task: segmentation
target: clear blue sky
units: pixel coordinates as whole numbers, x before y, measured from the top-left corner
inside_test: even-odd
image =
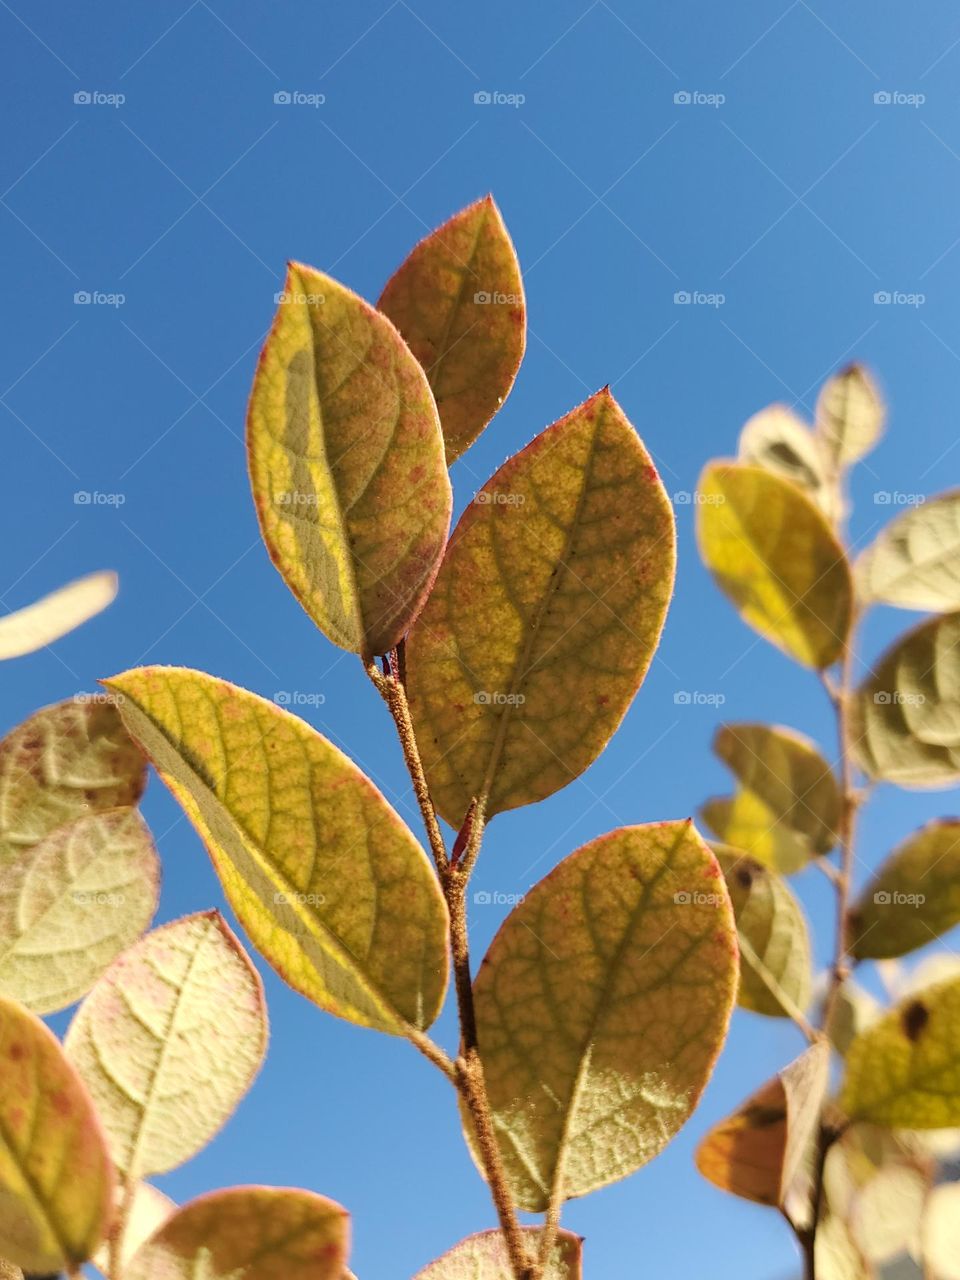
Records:
[[[258,538],[241,441],[246,395],[287,257],[317,265],[371,298],[423,232],[489,189],[500,203],[525,269],[530,315],[529,353],[506,409],[453,472],[459,507],[508,454],[607,381],[655,455],[670,492],[691,491],[705,458],[731,452],[744,418],[777,398],[809,411],[823,376],[855,355],[878,370],[892,404],[891,434],[856,476],[854,534],[862,542],[888,513],[877,492],[932,492],[958,483],[960,235],[960,11],[945,0],[911,8],[893,0],[630,4],[625,0],[453,5],[434,0],[357,3],[104,0],[96,5],[0,0],[3,116],[3,483],[0,603],[13,608],[87,569],[116,567],[123,587],[114,608],[58,647],[2,669],[4,725],[139,662],[177,663],[207,669],[266,695],[299,691],[307,717],[364,765],[420,833],[385,713],[352,660],[319,636],[272,568]],[[362,1280],[405,1280],[433,1255],[493,1221],[486,1193],[460,1143],[449,1088],[410,1047],[325,1017],[265,973],[274,1033],[267,1066],[235,1120],[205,1153],[160,1183],[177,1200],[235,1181],[299,1184],[333,1195],[355,1214],[355,1267]],[[518,894],[577,845],[620,824],[684,816],[728,781],[708,749],[719,716],[792,723],[832,747],[832,728],[816,682],[746,631],[696,561],[690,506],[679,506],[679,586],[658,659],[621,732],[599,764],[548,803],[494,821],[476,887]],[[730,1200],[698,1179],[690,1159],[702,1130],[802,1046],[791,1027],[741,1013],[700,1111],[666,1153],[632,1179],[568,1208],[568,1223],[587,1237],[589,1274],[598,1280],[702,1274],[748,1280],[790,1274],[791,1244],[777,1215]],[[166,865],[161,920],[223,901],[205,852],[156,780],[144,805]],[[952,811],[954,795],[907,796],[882,788],[865,820],[862,872],[926,817]],[[826,939],[828,896],[813,871],[797,884]],[[476,907],[473,924],[478,958],[500,921],[499,908]],[[869,625],[867,657],[909,617],[886,613]],[[722,694],[725,706],[675,704],[679,690]],[[725,295],[722,306],[674,304],[676,291]],[[281,91],[326,95],[322,106],[274,104]],[[73,303],[76,291],[125,296],[122,305]],[[480,91],[525,96],[521,105],[474,104]],[[876,292],[925,296],[921,305],[874,303]],[[874,94],[926,95],[921,105],[875,103]],[[725,97],[723,103],[675,103],[679,93]],[[124,499],[75,504],[78,490]]]

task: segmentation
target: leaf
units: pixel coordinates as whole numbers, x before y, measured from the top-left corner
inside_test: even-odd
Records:
[[[863,365],[851,364],[827,381],[821,390],[816,407],[816,431],[824,450],[838,469],[855,463],[873,448],[882,434],[885,420],[885,407],[872,379]]]
[[[89,1258],[107,1229],[112,1212],[115,1178],[101,1129],[90,1098],[52,1033],[33,1015],[16,1002],[0,996],[0,1254],[29,1273],[49,1273],[76,1266]]]
[[[842,503],[836,486],[828,472],[819,442],[802,419],[784,404],[772,404],[751,417],[742,430],[738,445],[738,461],[758,465],[792,482],[803,490],[830,519],[836,519],[842,510]]]
[[[657,1155],[690,1116],[709,1077],[726,1032],[737,983],[736,935],[730,903],[716,860],[689,821],[623,828],[589,843],[569,856],[515,908],[496,936],[475,980],[476,1025],[491,1106],[506,1172],[521,1207],[535,1212],[545,1209],[555,1184],[568,1199],[625,1177]]]
[[[802,909],[783,879],[738,851],[720,846],[714,849],[729,890],[741,946],[740,979],[738,1002],[741,1007],[770,1016],[792,1016],[793,1009],[804,1012],[810,1002],[812,982],[810,940]]]
[[[372,783],[333,745],[297,717],[229,683],[185,668],[137,668],[106,683],[123,694],[124,719],[201,835],[230,902],[258,950],[291,986],[325,1009],[357,1023],[397,1034],[431,1025],[442,1005],[447,975],[447,910],[437,879],[419,843]]]
[[[942,1184],[933,1189],[928,1200],[922,1226],[922,1254],[930,1273],[942,1280],[960,1280],[960,1183]]]
[[[252,485],[262,534],[271,558],[298,600],[328,638],[344,649],[366,655],[386,653],[401,639],[422,606],[438,567],[448,531],[452,499],[437,411],[425,374],[389,320],[338,282],[308,267],[291,262],[281,305],[260,357],[250,402],[247,435]]]
[[[857,692],[852,708],[852,741],[863,771],[874,779],[890,781],[907,788],[933,788],[950,786],[960,780],[960,641],[960,613],[929,619],[897,640],[882,657],[873,672]]]
[[[0,988],[41,1015],[65,1008],[82,997],[114,958],[139,937],[154,915],[158,901],[160,866],[149,832],[136,810],[127,808],[82,817],[64,825],[14,857],[0,855],[3,877],[0,881]]]
[[[892,1127],[934,1129],[960,1125],[960,979],[950,979],[909,998],[865,1030],[853,1042],[846,1057],[847,1072],[839,1105],[853,1118]]]
[[[107,608],[117,596],[118,582],[115,572],[103,571],[87,575],[56,590],[30,605],[0,618],[0,660],[13,658],[32,653],[53,643]]]
[[[772,810],[752,791],[740,788],[733,797],[712,797],[701,806],[700,816],[713,833],[725,844],[744,852],[769,869],[788,874],[801,870],[810,860],[813,851],[806,838],[778,821]]]
[[[414,1280],[512,1280],[513,1272],[502,1233],[498,1230],[490,1230],[468,1237],[417,1274]],[[560,1230],[554,1250],[544,1275],[544,1280],[582,1280],[582,1240],[569,1231]],[[523,1228],[522,1233],[530,1242],[529,1252],[534,1252],[540,1235],[539,1228]]]
[[[515,251],[495,201],[488,195],[453,216],[419,243],[385,287],[377,306],[391,319],[425,370],[436,401],[446,445],[447,464],[451,464],[473,443],[507,398],[524,354],[526,318],[522,281]]]
[[[838,1054],[845,1055],[854,1039],[880,1015],[881,1007],[875,999],[855,983],[848,979],[841,987],[834,1002],[829,1025],[824,1029]],[[830,979],[830,974],[820,975],[824,981],[821,988],[825,998],[827,984]]]
[[[865,603],[876,602],[910,609],[946,612],[960,609],[960,490],[953,490],[905,511],[883,529],[875,541],[857,560],[853,570],[858,593]]]
[[[782,1205],[813,1142],[828,1081],[829,1047],[822,1041],[811,1045],[806,1051],[753,1094],[739,1109],[710,1130],[697,1149],[696,1162],[699,1172],[720,1189],[752,1201],[776,1207]]]
[[[124,1274],[124,1280],[341,1280],[349,1246],[349,1217],[344,1209],[332,1201],[306,1190],[252,1186],[230,1188],[201,1196],[179,1210],[138,1251]]]
[[[889,1263],[903,1253],[918,1254],[921,1221],[925,1202],[930,1186],[930,1177],[919,1169],[905,1165],[893,1165],[880,1169],[855,1197],[849,1222],[850,1233],[867,1262],[877,1265]]]
[[[106,1129],[114,1162],[132,1180],[173,1169],[194,1155],[220,1130],[249,1088],[266,1052],[267,1026],[262,983],[239,943],[217,911],[188,916],[154,930],[115,961],[82,1004],[66,1035],[65,1050],[89,1088]]]
[[[130,1210],[127,1216],[120,1253],[124,1280],[126,1280],[126,1268],[134,1254],[144,1242],[168,1220],[177,1209],[177,1204],[150,1183],[140,1182],[135,1185]],[[109,1243],[105,1240],[93,1257],[92,1262],[105,1277],[109,1277]],[[126,1193],[122,1189],[117,1198],[118,1209]]]
[[[125,731],[118,712],[103,695],[92,695],[53,705],[34,714],[0,741],[0,858],[8,867],[14,854],[19,857],[58,826],[87,814],[135,804],[144,789],[147,768],[142,755]]]
[[[24,1280],[22,1269],[13,1265],[0,1258],[0,1280]]]
[[[934,940],[960,922],[960,819],[940,819],[928,824],[898,847],[862,892],[850,914],[853,937],[852,954],[858,959],[881,959],[901,956]]]
[[[816,1234],[815,1245],[815,1274],[818,1280],[873,1280],[872,1273],[851,1236],[849,1228],[842,1218],[832,1214],[821,1221]]]
[[[701,556],[718,584],[751,627],[801,664],[817,669],[829,667],[842,654],[850,627],[852,587],[849,567],[842,547],[822,513],[795,485],[761,468],[726,462],[713,462],[706,467],[699,482],[698,539]]]
[[[597,758],[618,726],[646,672],[658,642],[673,584],[675,535],[672,509],[649,455],[607,388],[539,435],[486,483],[457,524],[434,590],[407,643],[407,672],[410,703],[432,796],[441,815],[458,827],[475,795],[486,794],[488,816],[542,799],[565,786]]]

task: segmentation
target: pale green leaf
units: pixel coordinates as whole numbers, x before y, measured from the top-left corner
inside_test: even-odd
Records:
[[[701,556],[718,583],[750,626],[803,665],[818,669],[830,666],[843,652],[850,624],[852,597],[851,575],[843,549],[822,512],[792,483],[760,467],[720,461],[709,464],[700,477],[697,532]]]
[[[82,1004],[69,1029],[64,1046],[93,1097],[108,1136],[114,1162],[132,1180],[175,1168],[204,1147],[232,1114],[259,1069],[266,1049],[267,1025],[262,983],[247,956],[219,913],[212,911],[189,916],[154,930],[114,962]]]
[[[815,1241],[815,1273],[818,1280],[873,1280],[872,1271],[853,1240],[848,1226],[841,1217],[830,1213],[820,1222]]]
[[[812,848],[806,837],[778,821],[772,809],[752,791],[741,788],[731,797],[711,797],[700,807],[700,815],[713,834],[724,843],[745,852],[764,866],[784,874],[791,874],[804,868],[812,857]]]
[[[841,987],[834,1002],[829,1023],[825,1029],[830,1041],[839,1054],[845,1055],[854,1039],[881,1015],[882,1007],[874,998],[852,981],[848,979]],[[822,976],[821,989],[824,995],[832,980],[832,974],[827,970]]]
[[[0,1254],[28,1273],[49,1273],[76,1266],[89,1258],[107,1229],[113,1208],[115,1175],[92,1101],[52,1033],[32,1014],[16,1002],[0,996]]]
[[[453,825],[459,826],[474,796],[486,795],[488,815],[547,798],[580,774],[597,758],[618,726],[646,672],[658,642],[672,588],[675,557],[674,521],[669,501],[646,449],[606,388],[535,438],[484,485],[457,524],[435,588],[407,643],[408,692],[426,771],[437,810]]]
[[[516,254],[495,202],[489,195],[457,213],[418,244],[386,286],[377,306],[392,320],[423,367],[435,397],[446,444],[446,459],[450,464],[472,444],[508,396],[524,353],[526,324],[523,288]]]
[[[931,1272],[940,1280],[960,1280],[960,1183],[950,1183],[938,1186],[932,1192],[927,1203],[922,1226],[922,1255]]]
[[[89,574],[58,589],[30,605],[0,618],[0,660],[14,658],[37,651],[72,631],[108,607],[116,597],[118,586],[116,574],[108,571]]]
[[[724,1039],[737,984],[736,932],[728,895],[717,862],[689,821],[624,828],[591,842],[569,856],[513,910],[494,940],[475,980],[477,1027],[491,1107],[507,1175],[522,1208],[543,1211],[555,1186],[566,1199],[625,1177],[657,1155],[693,1112]]]
[[[865,602],[877,602],[911,609],[944,612],[960,609],[960,490],[954,490],[911,508],[892,521],[856,562],[854,570],[858,593]]]
[[[952,979],[910,997],[859,1035],[848,1050],[841,1106],[853,1118],[898,1128],[937,1129],[960,1125],[960,979]]]
[[[791,481],[805,491],[830,519],[836,519],[842,508],[841,498],[836,485],[829,474],[820,444],[807,425],[792,409],[782,404],[772,404],[751,417],[743,427],[738,444],[738,461],[754,463]]]
[[[418,1273],[414,1280],[513,1280],[513,1272],[502,1233],[498,1230],[491,1230],[469,1237]],[[582,1280],[582,1240],[569,1231],[561,1230],[544,1273],[544,1280]],[[524,1228],[521,1233],[528,1243],[528,1253],[536,1254],[540,1233],[539,1228]]]
[[[437,879],[419,843],[369,779],[339,750],[302,720],[245,690],[194,670],[155,667],[135,669],[107,682],[123,696],[124,719],[202,836],[229,900],[256,947],[290,985],[327,1010],[355,1022],[396,1034],[431,1025],[442,1004],[447,976],[447,910]]]
[[[851,364],[828,380],[821,389],[816,408],[816,432],[825,452],[838,468],[847,467],[861,458],[874,447],[882,434],[886,415],[884,405],[873,379],[862,365]]]
[[[110,962],[141,935],[156,911],[161,869],[148,829],[136,810],[128,808],[95,813],[62,825],[32,846],[23,847],[15,855],[0,853],[0,989],[43,1015],[66,1007],[83,997]]]
[[[849,1220],[851,1234],[865,1260],[875,1265],[886,1264],[905,1252],[915,1256],[919,1253],[919,1239],[924,1206],[930,1187],[929,1173],[902,1163],[881,1168],[854,1198]]]
[[[439,564],[448,531],[452,500],[437,409],[423,370],[388,319],[335,280],[300,264],[290,264],[280,307],[260,357],[250,402],[247,434],[252,485],[263,537],[274,563],[301,604],[329,638],[344,649],[368,655],[388,652],[402,637],[423,603]]]
[[[936,939],[960,922],[960,819],[941,819],[930,823],[907,839],[882,865],[854,905],[851,915],[853,936],[852,953],[859,959],[878,959],[901,956]]]
[[[202,1196],[177,1211],[136,1253],[122,1280],[341,1280],[349,1246],[349,1217],[341,1206],[312,1192],[296,1189],[253,1186],[229,1188]]]

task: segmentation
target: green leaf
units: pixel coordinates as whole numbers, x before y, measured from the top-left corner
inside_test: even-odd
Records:
[[[24,856],[34,844],[62,824],[92,813],[136,804],[147,780],[145,759],[127,734],[116,709],[104,695],[89,695],[48,707],[32,715],[0,742],[0,791],[4,800],[0,809],[0,860],[9,867],[14,857]]]
[[[854,905],[851,916],[853,936],[852,954],[859,959],[881,959],[901,956],[934,940],[960,922],[960,819],[942,819],[931,822],[900,845],[878,871]]]
[[[944,494],[906,511],[893,520],[855,563],[854,572],[858,593],[865,603],[876,602],[911,609],[944,612],[960,609],[960,489]]]
[[[142,1182],[135,1184],[129,1211],[123,1226],[123,1236],[120,1252],[124,1280],[126,1280],[126,1268],[133,1256],[143,1243],[168,1220],[177,1209],[176,1203],[149,1183]],[[109,1276],[110,1243],[106,1240],[94,1255],[92,1261],[99,1271],[105,1276]],[[122,1202],[126,1197],[126,1190],[122,1189],[117,1198],[119,1211]]]
[[[507,1174],[521,1208],[543,1211],[555,1186],[568,1199],[625,1177],[652,1159],[671,1139],[695,1108],[723,1041],[738,983],[736,935],[730,901],[716,860],[689,821],[623,828],[589,843],[569,856],[513,910],[494,940],[475,980],[477,1027],[491,1107]]]
[[[893,782],[905,788],[934,788],[955,785],[960,776],[960,612],[927,620],[898,639],[885,653],[858,692],[853,705],[852,741],[861,767],[871,778]]]
[[[517,256],[499,211],[490,195],[457,213],[418,244],[386,286],[377,306],[392,320],[424,368],[435,398],[446,444],[447,462],[452,463],[473,443],[507,398],[522,360],[526,333],[526,315],[522,284]]]
[[[30,605],[0,618],[0,660],[13,658],[32,653],[51,644],[98,614],[110,605],[116,597],[118,587],[117,574],[107,571],[89,574],[58,589]]]
[[[422,605],[438,568],[448,531],[452,499],[437,411],[425,374],[389,320],[341,284],[309,267],[290,263],[283,299],[260,358],[250,401],[247,434],[252,485],[262,534],[274,563],[301,604],[328,638],[344,649],[366,655],[386,653],[401,639]]]
[[[93,1105],[78,1076],[50,1031],[32,1014],[16,1002],[0,996],[0,1254],[29,1273],[49,1273],[76,1266],[89,1258],[107,1229],[113,1208],[115,1175]]]
[[[731,797],[712,797],[700,807],[700,816],[720,841],[750,855],[765,867],[787,874],[799,871],[808,864],[812,855],[811,846],[806,838],[778,821],[772,810],[754,792],[741,788]]]
[[[721,846],[714,848],[730,893],[740,942],[741,958],[738,1003],[744,1008],[770,1016],[791,1016],[794,1010],[805,1011],[810,1001],[812,984],[810,940],[806,922],[800,905],[782,878],[738,851]]]
[[[728,766],[744,787],[758,797],[771,813],[773,819],[809,841],[812,853],[822,854],[831,850],[837,842],[836,830],[840,819],[841,797],[837,781],[830,767],[810,740],[793,730],[754,723],[723,724],[717,731],[713,744],[714,753]]]
[[[812,1144],[828,1082],[830,1050],[825,1042],[815,1043],[751,1096],[744,1104],[708,1132],[697,1149],[696,1162],[699,1172],[714,1185],[737,1196],[771,1206],[782,1206]]]
[[[759,467],[716,461],[706,467],[699,482],[698,539],[702,559],[748,625],[800,663],[818,670],[829,666],[841,656],[850,626],[852,595],[850,570],[842,547],[824,516],[795,484]]]
[[[845,1056],[853,1040],[880,1015],[881,1007],[876,1000],[856,984],[848,979],[837,994],[829,1024],[825,1029],[830,1041],[838,1053]],[[821,985],[830,981],[830,973],[825,973]]]
[[[418,1273],[414,1280],[513,1280],[513,1272],[502,1233],[497,1229],[470,1236]],[[582,1280],[582,1240],[567,1230],[561,1230],[544,1275],[544,1280]],[[539,1228],[522,1228],[522,1234],[529,1242],[528,1252],[535,1253],[540,1234]]]
[[[940,1280],[960,1280],[960,1183],[950,1183],[938,1186],[933,1189],[927,1203],[922,1226],[922,1254],[929,1271]]]
[[[742,430],[738,444],[738,461],[758,465],[792,482],[803,490],[830,519],[836,519],[843,507],[837,487],[830,476],[819,442],[802,419],[784,404],[772,404],[749,419]]]
[[[45,838],[12,856],[0,854],[3,877],[0,883],[0,989],[44,1015],[66,1007],[83,997],[106,967],[147,928],[158,904],[160,865],[149,832],[136,810],[127,808],[82,817],[61,826]]]
[[[202,836],[230,903],[257,948],[288,983],[323,1008],[360,1024],[396,1034],[431,1025],[442,1005],[447,978],[447,910],[437,879],[419,843],[369,779],[339,750],[299,718],[240,688],[194,670],[156,667],[135,669],[106,682],[123,695],[123,717]]]
[[[918,1129],[934,1129],[960,1125],[960,978],[938,984],[908,998],[858,1036],[848,1051],[841,1106],[853,1118],[887,1126]]]
[[[863,365],[851,364],[825,383],[818,398],[816,409],[816,431],[825,452],[833,461],[837,469],[851,465],[872,450],[882,434],[885,420],[885,407],[872,379]]]
[[[235,936],[216,910],[192,915],[156,929],[116,960],[81,1006],[68,1031],[64,1048],[90,1090],[107,1133],[114,1162],[132,1180],[176,1168],[205,1146],[233,1112],[260,1068],[266,1048],[267,1026],[262,983]]]
[[[651,459],[608,389],[604,389],[537,437],[487,481],[457,525],[434,590],[406,645],[408,690],[426,772],[437,809],[452,825],[459,826],[474,796],[486,795],[489,815],[544,799],[572,781],[597,758],[618,726],[646,672],[658,642],[673,584],[675,535],[672,510]]]
[[[124,1274],[124,1280],[342,1280],[349,1244],[349,1216],[341,1206],[312,1192],[296,1189],[251,1186],[230,1188],[202,1196],[177,1211],[137,1252]]]

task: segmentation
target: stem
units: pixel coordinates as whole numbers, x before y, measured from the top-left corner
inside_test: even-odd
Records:
[[[123,1264],[123,1244],[132,1210],[135,1193],[135,1182],[128,1177],[123,1183],[118,1213],[108,1239],[108,1272],[109,1280],[121,1280]],[[78,1269],[77,1276],[82,1274]]]

